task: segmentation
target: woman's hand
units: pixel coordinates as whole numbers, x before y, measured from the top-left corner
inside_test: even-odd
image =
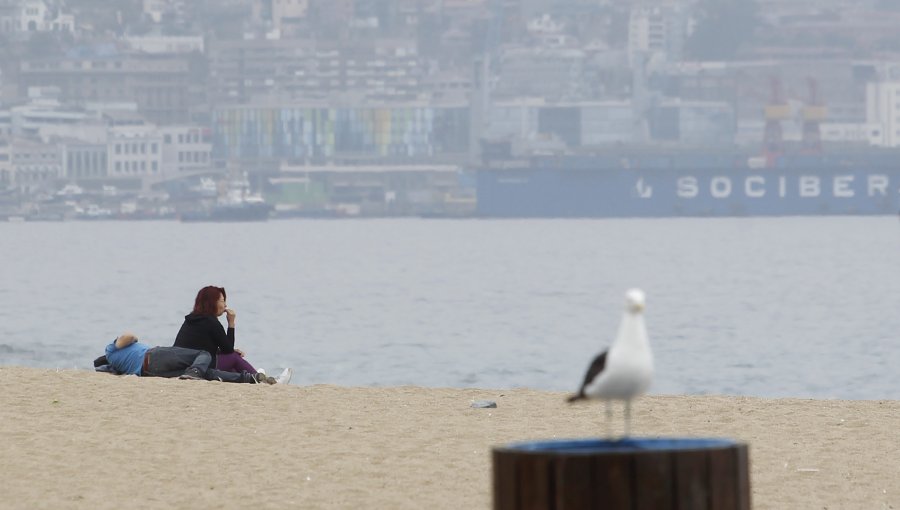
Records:
[[[243,351],[239,349],[235,348],[234,347],[234,352],[238,354],[241,358],[245,357],[245,355]]]
[[[235,323],[236,313],[233,309],[227,308],[225,310],[227,322],[228,322],[229,327],[234,327]]]

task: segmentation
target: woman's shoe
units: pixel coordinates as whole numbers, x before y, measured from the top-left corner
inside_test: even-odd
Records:
[[[288,384],[292,377],[292,368],[285,368],[280,375],[275,378],[276,384]]]

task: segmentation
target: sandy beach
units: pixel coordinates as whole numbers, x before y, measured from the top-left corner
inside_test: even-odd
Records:
[[[263,386],[116,376],[86,371],[0,367],[0,434],[0,478],[3,486],[1,508],[246,508],[374,508],[485,509],[491,506],[491,447],[521,440],[599,436],[605,432],[602,407],[596,404],[568,405],[562,393],[512,389],[443,389],[412,387],[370,388],[326,386]],[[636,436],[728,437],[750,444],[752,499],[756,509],[867,509],[900,508],[900,402],[769,399],[717,396],[646,396],[635,403],[633,429]],[[470,403],[481,398],[498,402],[495,409],[472,409]],[[622,427],[618,408],[616,430]]]

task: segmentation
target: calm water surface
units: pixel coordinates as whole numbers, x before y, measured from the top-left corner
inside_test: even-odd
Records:
[[[593,355],[611,343],[621,312],[624,290],[640,285],[648,294],[647,322],[658,367],[652,393],[900,399],[900,313],[900,223],[896,218],[817,217],[813,218],[463,221],[426,220],[276,221],[260,224],[184,224],[169,222],[89,222],[0,224],[0,364],[85,369],[117,333],[129,328],[150,344],[170,345],[199,288],[210,283],[227,287],[230,306],[237,311],[237,342],[254,365],[270,368],[294,366],[296,384],[403,385],[574,390]]]

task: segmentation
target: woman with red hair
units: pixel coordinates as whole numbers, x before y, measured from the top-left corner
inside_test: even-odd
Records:
[[[231,372],[247,372],[255,375],[258,371],[244,359],[244,352],[234,348],[235,338],[235,324],[236,314],[234,310],[227,307],[227,295],[224,288],[215,286],[206,286],[198,291],[192,312],[185,316],[185,320],[177,334],[174,346],[206,351],[212,356],[213,362],[209,368]],[[279,383],[287,383],[291,375],[291,369],[286,369],[277,379]],[[227,332],[217,318],[225,313],[228,326]]]

